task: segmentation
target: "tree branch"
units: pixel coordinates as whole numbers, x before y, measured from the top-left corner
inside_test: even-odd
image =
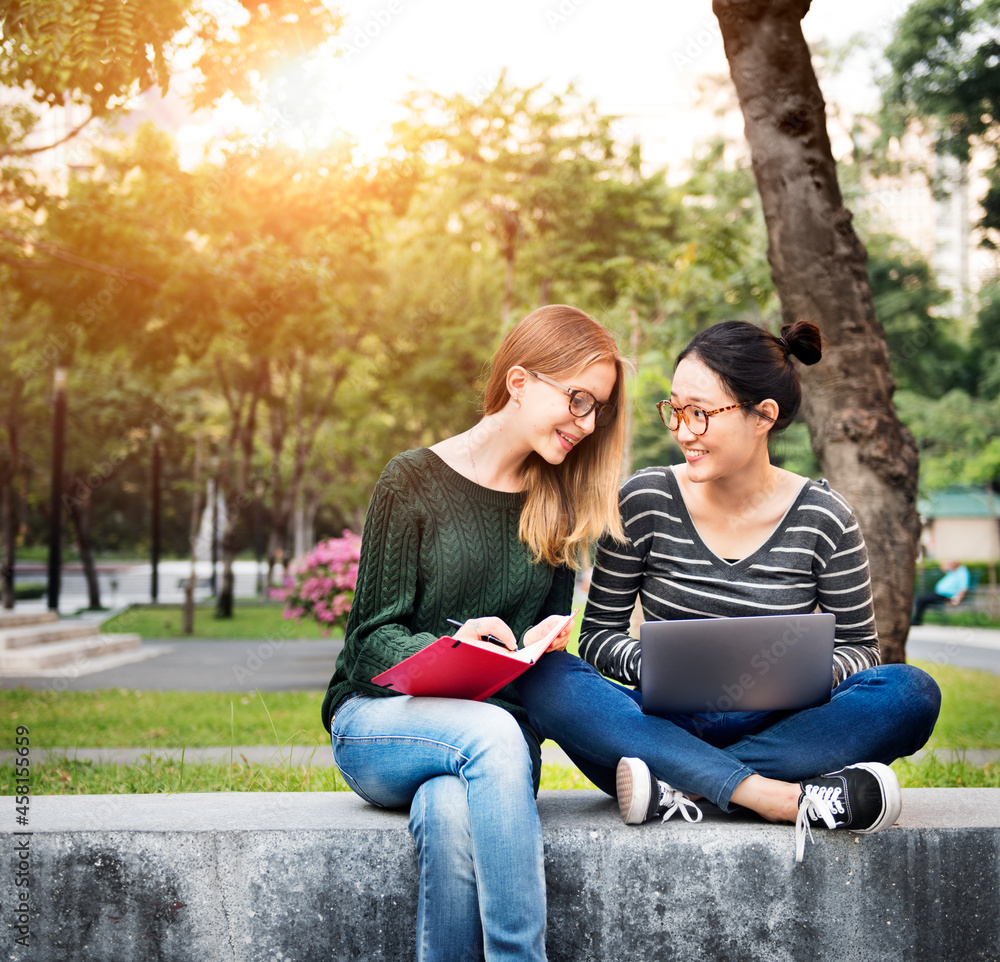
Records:
[[[88,118],[61,138],[53,143],[37,147],[24,147],[18,148],[10,147],[0,151],[0,159],[13,156],[18,157],[32,156],[53,149],[58,146],[77,136],[89,123],[95,119],[96,115],[92,112]]]
[[[158,291],[162,288],[160,283],[121,268],[114,268],[63,250],[53,243],[41,241],[30,241],[4,229],[0,229],[0,237],[18,245],[23,249],[33,247],[53,258],[88,270],[129,281],[133,280],[154,291]],[[25,269],[34,268],[32,264],[19,264]],[[45,267],[51,265],[39,265]]]

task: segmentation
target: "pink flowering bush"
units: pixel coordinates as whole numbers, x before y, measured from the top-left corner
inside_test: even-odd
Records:
[[[341,538],[332,538],[318,544],[312,551],[289,567],[282,587],[271,589],[271,596],[285,602],[284,618],[300,621],[307,617],[315,618],[323,627],[326,636],[334,629],[345,628],[353,599],[357,578],[361,538],[346,529]]]

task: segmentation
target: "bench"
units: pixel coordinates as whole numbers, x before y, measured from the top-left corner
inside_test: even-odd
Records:
[[[986,585],[980,589],[980,575],[977,570],[970,573],[969,587],[959,604],[946,603],[929,607],[927,613],[935,612],[940,614],[946,623],[948,613],[965,611],[984,612],[990,608],[990,586]],[[932,592],[936,584],[945,573],[941,568],[925,568],[918,574],[915,586],[914,597]]]
[[[633,962],[683,960],[774,962],[826,959],[963,962],[1000,959],[1000,789],[907,789],[897,826],[872,836],[817,830],[801,864],[794,861],[793,827],[768,824],[752,816],[708,812],[698,825],[679,821],[623,826],[613,802],[597,791],[548,791],[538,797],[544,833],[548,898],[548,951],[551,962]],[[154,959],[164,962],[331,962],[335,960],[413,960],[417,885],[415,856],[404,813],[377,810],[350,793],[219,793],[170,795],[40,796],[30,798],[30,836],[6,834],[3,853],[14,870],[0,874],[5,946],[12,962],[127,962]],[[18,946],[16,868],[28,863],[27,947]],[[2,810],[12,813],[15,800],[7,797]]]
[[[197,589],[210,589],[212,585],[212,581],[211,577],[205,577],[201,578],[196,578],[193,586]],[[190,579],[189,577],[178,578],[176,586],[178,590],[186,590]]]

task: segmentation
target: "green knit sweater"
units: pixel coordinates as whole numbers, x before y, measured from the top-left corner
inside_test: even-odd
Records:
[[[377,696],[399,696],[370,679],[453,630],[446,619],[464,620],[493,615],[504,619],[520,642],[526,630],[548,615],[570,613],[573,591],[573,571],[534,562],[517,533],[525,495],[488,490],[457,473],[428,448],[398,454],[385,468],[373,494],[365,522],[356,588],[346,632],[346,639],[322,707],[322,721],[328,731],[335,705],[352,691]],[[512,686],[507,686],[489,700],[512,712],[537,744]]]

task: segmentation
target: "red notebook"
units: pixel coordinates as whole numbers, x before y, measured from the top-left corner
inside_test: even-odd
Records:
[[[523,673],[545,653],[553,639],[577,615],[575,610],[543,638],[529,646],[513,651],[489,642],[460,640],[449,636],[443,636],[391,668],[371,678],[373,682],[403,694],[483,700],[489,697]]]

